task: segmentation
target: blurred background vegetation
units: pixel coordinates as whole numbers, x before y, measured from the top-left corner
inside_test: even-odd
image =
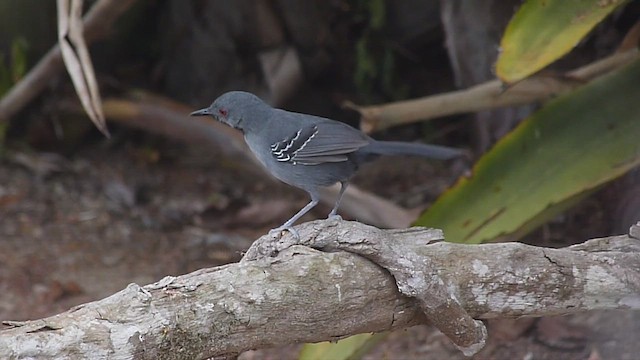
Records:
[[[547,1],[329,0],[325,1],[271,0],[150,0],[120,2],[122,15],[87,39],[112,138],[107,139],[88,121],[61,61],[51,66],[38,91],[15,112],[0,103],[0,248],[32,256],[1,270],[8,279],[37,259],[70,253],[69,247],[42,246],[42,240],[83,249],[88,237],[104,244],[84,250],[99,253],[115,244],[125,250],[140,245],[149,256],[142,261],[126,251],[90,266],[116,280],[113,287],[91,287],[96,278],[63,275],[68,267],[48,260],[46,269],[14,284],[17,288],[44,283],[43,297],[20,305],[15,299],[32,293],[9,286],[1,316],[37,317],[61,307],[102,296],[131,280],[123,271],[139,265],[137,282],[151,281],[162,276],[236,260],[246,242],[286,217],[305,197],[270,181],[245,166],[225,132],[207,136],[186,117],[190,109],[201,108],[225,91],[242,89],[256,93],[275,106],[341,120],[356,126],[367,123],[367,107],[473,88],[499,78],[506,96],[523,89],[543,94],[508,106],[482,106],[476,111],[452,111],[431,121],[417,121],[431,116],[420,112],[410,124],[373,128],[375,138],[432,142],[468,149],[475,164],[425,165],[419,161],[375,162],[354,183],[405,208],[411,221],[444,229],[448,240],[474,243],[501,240],[521,240],[545,246],[560,246],[621,232],[640,219],[640,110],[640,72],[637,58],[639,1]],[[6,96],[50,51],[57,41],[56,2],[37,0],[0,0],[0,96]],[[149,249],[170,249],[173,261],[160,268]],[[351,349],[335,349],[344,359],[372,346],[360,337]],[[628,56],[602,71],[580,72],[606,58]],[[450,108],[465,107],[475,99],[455,96]],[[85,12],[102,1],[85,1]],[[245,237],[245,242],[229,243],[233,236]],[[589,353],[586,339],[581,354]]]

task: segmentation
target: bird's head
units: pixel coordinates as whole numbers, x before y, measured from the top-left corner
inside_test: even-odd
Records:
[[[234,128],[239,129],[244,131],[255,125],[253,122],[262,120],[267,114],[260,113],[263,111],[267,111],[271,108],[259,98],[251,93],[240,91],[232,91],[223,94],[216,99],[209,107],[192,112],[189,116],[204,116],[209,115],[217,120],[226,124]]]

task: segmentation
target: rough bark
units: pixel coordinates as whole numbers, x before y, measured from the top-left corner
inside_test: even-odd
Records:
[[[203,270],[178,277],[169,277],[145,287],[134,284],[108,298],[79,306],[67,312],[43,319],[25,322],[8,322],[13,328],[0,331],[0,358],[115,358],[192,359],[236,354],[245,350],[289,343],[334,340],[353,334],[401,328],[430,321],[443,326],[442,319],[432,317],[434,304],[445,312],[461,310],[463,324],[452,322],[441,328],[445,333],[466,328],[465,315],[478,319],[566,314],[597,309],[640,309],[640,227],[634,226],[628,235],[590,240],[582,244],[562,249],[540,248],[517,243],[466,245],[441,242],[441,231],[430,229],[381,230],[354,222],[329,220],[306,223],[297,227],[302,243],[336,252],[322,252],[298,245],[290,246],[294,241],[290,235],[262,237],[239,263]],[[482,326],[473,321],[475,327],[452,340],[483,338]],[[424,289],[435,289],[435,295],[425,293]],[[418,299],[402,295],[397,289]]]

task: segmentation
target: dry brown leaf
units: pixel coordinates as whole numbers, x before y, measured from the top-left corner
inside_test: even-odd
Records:
[[[58,16],[58,37],[63,59],[74,86],[84,108],[92,121],[96,126],[105,136],[110,137],[106,124],[95,74],[83,34],[82,7],[82,0],[57,0]]]

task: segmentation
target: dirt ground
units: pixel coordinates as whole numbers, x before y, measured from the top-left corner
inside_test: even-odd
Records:
[[[167,275],[179,275],[201,268],[237,261],[253,239],[284,220],[307,202],[304,194],[262,178],[251,176],[233,164],[175,145],[177,157],[123,145],[116,150],[95,146],[72,158],[65,158],[58,155],[13,153],[0,162],[0,320],[34,319],[63,311],[75,305],[105,297],[134,282],[142,285],[156,281]],[[637,359],[640,353],[640,312],[597,312],[556,318],[489,321],[490,343],[476,359]],[[439,332],[425,325],[393,333],[369,354],[365,359],[460,359],[464,358]],[[355,181],[363,187],[405,205],[417,197],[427,200],[440,190],[421,186],[425,179],[417,176],[423,169],[418,161],[415,166],[404,166],[388,171],[394,162],[382,162],[368,168]],[[240,359],[295,359],[300,346],[248,351]],[[428,165],[423,165],[442,182],[448,181],[447,174],[440,174]],[[326,209],[321,208],[308,218],[325,216]],[[389,172],[395,174],[390,186]],[[563,228],[561,220],[554,228]]]

